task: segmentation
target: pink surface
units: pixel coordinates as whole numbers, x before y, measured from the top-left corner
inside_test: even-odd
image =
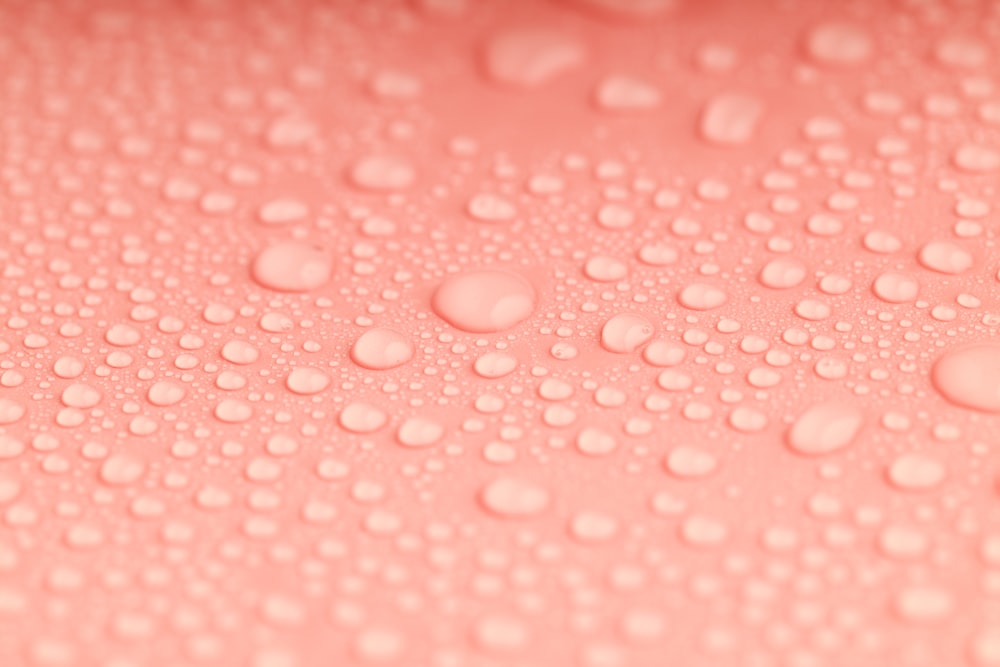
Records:
[[[0,666],[110,667],[399,665],[441,667],[1000,666],[1000,296],[996,209],[1000,176],[1000,3],[969,1],[524,0],[79,2],[9,0],[0,9]]]

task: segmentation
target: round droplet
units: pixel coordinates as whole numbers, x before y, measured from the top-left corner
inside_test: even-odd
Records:
[[[875,295],[882,300],[889,303],[901,303],[912,302],[917,298],[919,291],[919,282],[913,277],[906,274],[888,272],[880,275],[874,282],[872,288]]]
[[[934,385],[945,398],[956,405],[985,412],[1000,413],[1000,343],[982,343],[949,351],[939,359],[932,369],[931,377]]]
[[[267,247],[256,256],[251,267],[251,274],[255,281],[264,287],[277,291],[292,292],[303,292],[319,288],[328,282],[332,275],[333,268],[331,259],[326,251],[316,246],[296,241],[287,241]]]
[[[541,514],[550,504],[550,495],[547,489],[535,483],[514,477],[501,477],[487,484],[480,493],[480,500],[484,508],[495,515],[506,518],[527,518]]]
[[[678,300],[681,305],[692,310],[708,310],[717,308],[726,303],[728,297],[723,290],[713,285],[702,283],[693,283],[682,289],[678,296]]]
[[[872,39],[864,29],[854,24],[836,21],[830,21],[813,28],[808,34],[806,44],[807,52],[813,59],[821,64],[839,66],[854,66],[862,64],[870,58],[874,49]]]
[[[603,325],[601,333],[601,345],[609,351],[622,354],[634,352],[652,338],[654,331],[652,324],[642,316],[634,314],[620,314],[612,317]]]
[[[318,393],[322,391],[328,387],[331,381],[330,376],[325,372],[319,369],[308,367],[299,367],[292,370],[286,379],[286,387],[292,392],[303,395],[310,395]]]
[[[470,216],[477,221],[491,223],[507,222],[516,218],[517,210],[511,201],[499,195],[490,193],[482,193],[474,196],[469,202],[467,209]]]
[[[386,413],[376,407],[363,403],[353,403],[346,406],[339,415],[339,423],[346,430],[359,434],[371,433],[380,429],[389,421]]]
[[[953,155],[953,162],[960,170],[971,173],[986,173],[1000,170],[1000,150],[978,144],[965,144],[956,149]]]
[[[439,286],[433,297],[432,306],[435,312],[451,325],[464,331],[478,333],[493,333],[511,328],[528,318],[534,310],[536,297],[535,291],[531,284],[520,275],[504,271],[482,270],[451,277]]]
[[[666,367],[675,366],[681,363],[685,357],[686,353],[685,349],[681,344],[674,341],[664,340],[657,340],[649,344],[643,351],[643,359],[648,363],[654,366],[661,367]]]
[[[609,454],[617,449],[618,443],[615,437],[611,434],[605,431],[595,427],[587,427],[580,431],[576,440],[576,448],[582,453],[589,456],[604,456]]]
[[[155,382],[150,388],[147,393],[147,398],[151,404],[160,407],[165,407],[175,405],[181,402],[186,394],[186,390],[183,385],[167,380]]]
[[[392,329],[384,328],[374,328],[363,333],[355,342],[351,349],[351,358],[358,365],[371,370],[386,370],[400,366],[412,359],[415,350],[412,342],[406,335]]]
[[[806,264],[794,258],[777,258],[767,263],[761,271],[759,278],[760,284],[773,289],[787,289],[798,286],[805,280],[807,273]]]
[[[800,454],[811,456],[826,455],[843,449],[852,444],[863,426],[864,418],[862,411],[855,407],[835,402],[824,402],[812,406],[798,417],[788,434],[788,443],[792,450]]]
[[[972,267],[973,257],[967,250],[955,243],[947,241],[934,241],[926,244],[921,248],[918,257],[919,262],[926,268],[940,273],[956,275],[963,273]]]
[[[542,27],[526,27],[508,30],[493,37],[486,46],[485,65],[487,75],[494,81],[501,84],[530,88],[538,87],[549,82],[565,72],[581,66],[585,60],[585,50],[581,43],[569,35]]]

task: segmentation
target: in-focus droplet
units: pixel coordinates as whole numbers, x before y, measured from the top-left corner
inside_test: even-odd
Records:
[[[274,290],[288,292],[306,292],[323,286],[331,279],[333,269],[332,260],[325,250],[316,246],[296,241],[286,241],[265,248],[254,259],[251,269],[251,274],[255,281],[264,287]]]
[[[448,278],[440,285],[433,296],[432,307],[439,316],[453,326],[464,331],[478,333],[493,333],[511,328],[528,318],[534,310],[536,298],[535,290],[526,279],[516,273],[494,270],[482,270],[465,273]]]

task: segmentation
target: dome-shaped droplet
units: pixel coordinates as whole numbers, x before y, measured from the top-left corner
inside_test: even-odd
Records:
[[[414,346],[411,340],[404,334],[392,329],[380,327],[368,330],[357,339],[351,349],[351,357],[354,362],[365,368],[375,370],[384,370],[394,368],[404,364],[414,356]]]
[[[256,256],[251,267],[251,274],[255,281],[264,287],[277,291],[292,292],[305,292],[322,286],[330,280],[333,269],[332,260],[326,251],[316,246],[296,241],[286,241],[267,247]]]
[[[490,333],[508,329],[528,318],[534,310],[536,297],[535,291],[531,284],[520,275],[505,271],[493,270],[480,270],[466,273],[446,279],[438,288],[433,296],[432,307],[439,316],[453,326],[464,331],[478,333]]]
[[[982,343],[952,350],[944,354],[935,364],[931,373],[932,382],[939,392],[949,401],[960,406],[989,413],[1000,413],[1000,343]]]

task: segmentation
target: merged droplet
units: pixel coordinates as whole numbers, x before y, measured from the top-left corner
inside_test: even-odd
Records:
[[[923,246],[918,255],[919,262],[926,268],[940,273],[956,275],[963,273],[972,267],[973,257],[965,248],[953,242],[947,241],[932,241]]]
[[[949,401],[960,406],[984,412],[1000,413],[1000,343],[980,343],[946,352],[934,365],[931,372],[932,382],[939,392]]]
[[[692,310],[710,310],[720,307],[726,303],[728,297],[722,289],[713,285],[704,283],[692,283],[682,289],[678,296],[678,300],[681,305]]]
[[[788,289],[800,285],[805,279],[807,275],[807,269],[804,263],[799,260],[790,258],[777,258],[770,261],[763,267],[759,276],[759,280],[762,285],[774,289]]]
[[[290,372],[286,379],[286,387],[292,392],[303,395],[310,395],[318,393],[327,388],[331,382],[330,376],[324,371],[316,368],[308,367],[297,367]]]
[[[379,192],[401,190],[411,187],[416,181],[417,174],[416,169],[410,162],[401,157],[393,155],[369,155],[357,160],[351,167],[349,174],[349,179],[352,184],[362,189]]]
[[[351,349],[351,357],[354,362],[365,368],[373,370],[386,370],[400,366],[412,359],[415,349],[413,344],[409,337],[402,333],[392,329],[380,327],[368,330],[357,339]]]
[[[511,328],[528,318],[534,310],[536,299],[535,290],[527,280],[518,274],[496,270],[479,270],[447,278],[438,288],[433,296],[432,307],[439,316],[453,326],[464,331],[476,333],[493,333]]]
[[[854,442],[864,423],[864,413],[856,407],[838,402],[823,402],[811,406],[797,418],[788,434],[788,443],[792,450],[803,455],[814,456],[830,454],[848,447]]]
[[[595,93],[595,101],[598,108],[608,111],[620,112],[650,110],[659,106],[662,99],[662,93],[655,85],[647,81],[630,76],[620,75],[612,75],[601,80],[597,86]]]
[[[265,248],[257,255],[252,264],[251,275],[257,283],[272,290],[288,292],[306,292],[323,286],[330,280],[333,270],[332,260],[325,250],[316,246],[297,241],[285,241]]]

